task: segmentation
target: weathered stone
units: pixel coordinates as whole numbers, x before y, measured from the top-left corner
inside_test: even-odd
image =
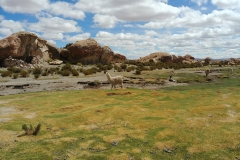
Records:
[[[184,56],[182,57],[187,61],[194,61],[195,59],[195,58],[188,54],[187,54]]]
[[[70,56],[67,57],[67,59],[73,62],[79,62],[83,64],[95,64],[99,63],[100,59],[102,55],[103,51],[102,47],[93,39],[92,38],[88,38],[88,39],[75,42],[75,43],[68,47],[68,49],[70,52]]]
[[[4,39],[0,40],[0,59],[3,59],[8,57],[11,56],[14,58],[18,58],[25,57],[32,54],[30,54],[32,51],[32,44],[34,44],[37,38],[37,35],[27,32],[17,32],[19,33],[15,33],[8,37]]]
[[[29,63],[24,61],[20,59],[15,59],[10,56],[9,57],[4,59],[3,64],[4,67],[8,67],[13,66],[17,68],[32,68],[41,67],[42,65],[42,64],[37,57],[31,57],[31,60],[30,58],[28,59]]]
[[[67,59],[70,55],[70,53],[68,49],[65,48],[60,50],[60,55],[61,59]]]
[[[48,42],[47,41],[48,52],[50,56],[51,59],[60,59],[60,50],[54,45]]]
[[[173,60],[173,59],[172,55],[164,52],[154,52],[156,53],[151,53],[151,54],[146,56],[139,59],[140,62],[147,62],[151,59],[156,62],[159,61],[164,62],[168,62]]]
[[[100,63],[103,64],[107,64],[111,63],[112,60],[114,56],[114,52],[107,46],[104,46],[103,48],[103,52],[101,58],[100,59]]]
[[[41,63],[50,59],[58,59],[59,57],[59,52],[57,48],[53,45],[49,44],[45,39],[40,38],[35,34],[27,32],[17,32],[8,37],[4,38],[5,39],[0,40],[0,62],[2,62],[7,58],[10,56],[15,59],[20,59],[24,61],[29,61],[29,57],[37,57],[38,61]]]
[[[113,60],[111,61],[116,62],[120,62],[118,63],[124,62],[128,59],[123,55],[116,53],[115,55],[114,53]]]
[[[56,60],[48,63],[51,65],[59,65],[63,63],[64,62],[60,60]]]

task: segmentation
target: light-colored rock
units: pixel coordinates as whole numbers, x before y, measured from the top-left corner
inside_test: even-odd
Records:
[[[70,53],[70,55],[66,57],[67,59],[73,62],[79,62],[83,64],[97,64],[99,63],[106,64],[110,63],[112,59],[114,54],[113,54],[112,50],[108,47],[107,46],[103,47],[100,46],[97,41],[91,38],[88,38],[88,39],[75,42],[75,43],[68,47],[68,49]]]
[[[50,59],[59,59],[59,53],[58,49],[54,45],[50,44],[45,40],[41,38],[40,38],[35,34],[28,32],[17,32],[8,37],[4,38],[5,39],[0,40],[0,60],[4,60],[10,56],[14,59],[22,60],[27,63],[30,63],[28,59],[33,59],[33,57],[37,58],[39,63],[42,63]],[[5,65],[7,64],[6,62]]]

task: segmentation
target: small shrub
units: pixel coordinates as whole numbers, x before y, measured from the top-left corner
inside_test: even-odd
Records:
[[[140,75],[141,73],[141,71],[140,70],[136,70],[135,74]]]
[[[46,71],[45,70],[42,74],[42,76],[48,76],[49,73]]]
[[[13,75],[13,79],[17,79],[19,77],[19,73],[14,73]]]
[[[11,72],[13,71],[3,71],[1,75],[3,77],[11,77],[13,73]]]
[[[128,66],[124,63],[120,65],[121,69],[123,69],[125,71],[127,67]]]
[[[68,63],[66,64],[63,66],[62,65],[61,71],[68,70],[68,71],[72,71],[72,69],[73,69],[71,64]]]
[[[41,124],[40,123],[35,127],[33,129],[32,125],[29,125],[29,128],[26,124],[22,125],[22,130],[23,130],[26,132],[23,134],[17,136],[20,137],[26,135],[35,135],[36,136],[39,132],[41,128]]]
[[[42,68],[38,67],[33,69],[33,73],[34,75],[37,74],[42,74]]]
[[[73,69],[72,71],[72,75],[75,76],[79,76],[79,72],[77,70]]]
[[[67,70],[63,70],[61,73],[62,76],[69,76],[71,73],[71,71]]]
[[[23,70],[22,69],[20,73],[21,77],[25,77],[25,78],[29,76],[29,73],[27,71]]]
[[[40,76],[40,74],[34,74],[35,79],[38,79]]]
[[[78,64],[76,65],[81,67],[82,65],[82,63],[78,62],[80,63],[76,63]]]
[[[30,75],[32,73],[32,69],[28,69],[27,71]]]

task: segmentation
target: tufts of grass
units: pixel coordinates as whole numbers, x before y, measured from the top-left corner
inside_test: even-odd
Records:
[[[240,106],[240,83],[238,78],[228,78],[207,83],[193,84],[184,87],[176,86],[159,90],[130,89],[114,90],[92,90],[70,91],[42,92],[4,96],[0,97],[1,101],[5,102],[0,108],[11,106],[15,106],[16,111],[4,116],[12,119],[1,124],[0,147],[0,159],[235,159],[236,156],[240,157],[239,142],[240,136],[239,132]],[[22,124],[35,124],[41,122],[42,126],[38,136],[30,136],[16,137],[21,131],[20,129]],[[28,118],[34,113],[35,117]],[[142,77],[146,74],[144,70]]]

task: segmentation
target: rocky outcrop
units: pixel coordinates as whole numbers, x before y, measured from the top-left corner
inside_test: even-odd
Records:
[[[67,59],[70,55],[70,53],[68,49],[64,48],[60,50],[60,59],[67,60]]]
[[[138,60],[141,62],[147,62],[151,59],[156,62],[160,61],[164,63],[167,62],[169,62],[173,60],[173,56],[171,54],[163,52],[154,52],[156,53],[151,53],[150,55],[143,57]]]
[[[109,47],[105,46],[106,47],[101,47],[94,39],[90,38],[89,38],[85,40],[78,41],[68,47],[68,50],[70,54],[67,54],[67,51],[62,52],[66,54],[64,55],[60,55],[66,58],[68,60],[76,63],[79,62],[83,64],[97,64],[99,63],[106,64],[110,63],[113,57],[113,52]]]
[[[184,56],[182,57],[187,61],[191,61],[189,62],[195,61],[195,58],[188,54],[187,54]]]
[[[112,60],[114,56],[114,52],[107,46],[104,46],[103,49],[102,55],[100,59],[100,63],[103,64],[107,64],[111,63]]]
[[[60,50],[54,45],[48,42],[47,41],[48,53],[51,59],[60,59]]]
[[[57,48],[53,45],[49,44],[45,39],[40,38],[35,34],[27,32],[17,32],[8,37],[4,38],[5,39],[0,40],[0,61],[2,62],[7,58],[10,56],[14,59],[22,60],[23,61],[27,63],[29,63],[29,59],[33,59],[33,57],[36,57],[39,61],[39,63],[43,63],[45,61],[49,59],[52,59],[59,58],[59,52]],[[6,65],[6,64],[7,63],[3,64]]]
[[[26,62],[22,60],[12,58],[10,55],[9,57],[3,60],[3,66],[6,67],[13,66],[19,68],[30,68],[28,69],[32,68],[41,67],[41,64],[38,58],[36,57],[31,57],[33,58],[29,59],[29,63]]]
[[[17,32],[19,33],[15,33],[8,37],[4,39],[0,40],[0,59],[4,59],[10,56],[14,57],[12,58],[16,58],[27,57],[28,55],[32,55],[33,49],[33,44],[35,44],[37,37],[35,34],[26,32]]]
[[[125,56],[117,53],[115,55],[114,53],[113,60],[111,61],[116,62],[125,62],[127,60]]]

